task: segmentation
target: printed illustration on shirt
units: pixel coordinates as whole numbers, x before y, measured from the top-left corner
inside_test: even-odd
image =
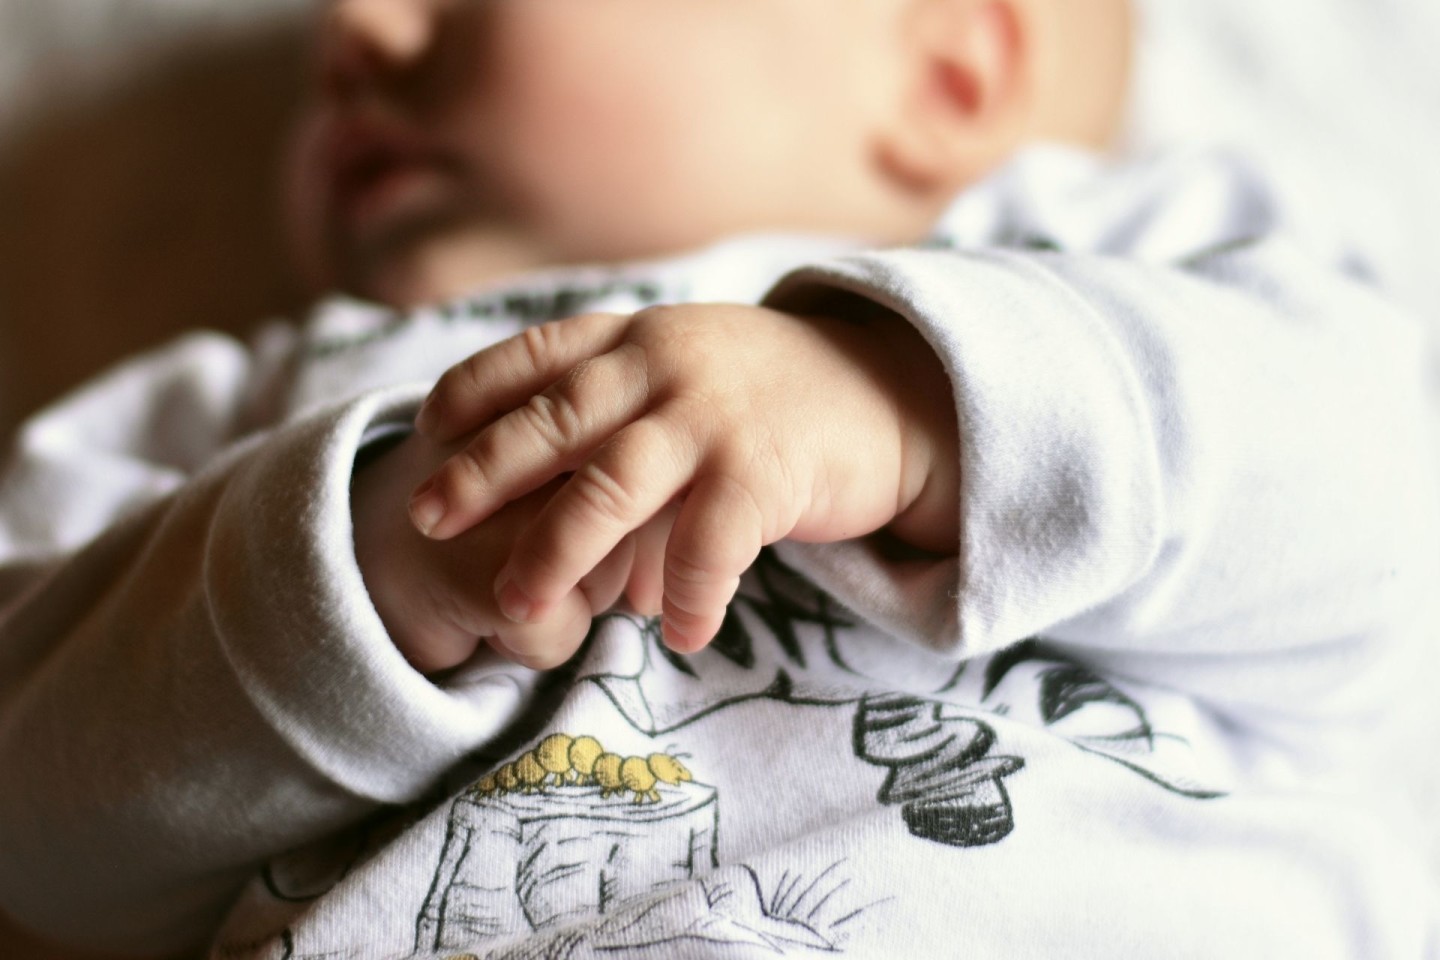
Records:
[[[800,951],[834,954],[842,951],[834,939],[838,930],[862,914],[866,907],[853,908],[842,914],[834,905],[847,883],[838,873],[842,861],[810,875],[787,873],[768,887],[756,871],[745,864],[722,867],[690,884],[671,886],[650,897],[634,900],[582,926],[538,933],[527,940],[485,952],[427,953],[423,955],[451,960],[569,960],[618,956],[660,960],[689,955],[687,949],[743,951],[733,955],[790,956]]]
[[[717,852],[719,818],[716,788],[697,782],[683,760],[669,751],[629,757],[607,751],[596,737],[550,733],[532,749],[482,778],[452,803],[436,872],[416,922],[416,953],[505,943],[484,955],[489,959],[587,955],[622,950],[629,956],[662,958],[691,942],[753,946],[778,954],[798,946],[835,953],[842,943],[841,928],[865,910],[838,894],[849,882],[834,862],[808,879],[803,869],[789,872],[768,887],[758,872],[745,864],[721,865]]]
[[[1017,756],[990,754],[997,735],[990,725],[972,717],[948,715],[946,704],[905,695],[865,696],[856,712],[854,726],[854,747],[857,757],[890,771],[876,799],[887,805],[898,805],[907,828],[913,836],[956,847],[983,846],[1000,841],[1014,829],[1013,811],[1003,778],[1021,769],[1025,762]]]
[[[761,697],[799,705],[856,708],[854,756],[891,770],[877,800],[899,806],[913,834],[952,845],[981,845],[1001,840],[1014,826],[1004,779],[1024,768],[1023,757],[992,753],[998,736],[991,720],[998,715],[1048,730],[1083,751],[1119,765],[1175,795],[1208,800],[1222,793],[1196,780],[1190,771],[1193,757],[1183,737],[1155,730],[1142,703],[1113,683],[1034,639],[991,655],[951,664],[944,682],[923,690],[911,676],[874,694],[873,664],[860,664],[877,647],[896,660],[896,645],[861,627],[832,600],[764,550],[729,609],[717,638],[701,654],[681,657],[663,645],[657,622],[630,619],[646,640],[634,670],[589,674],[634,728],[652,737],[674,733],[709,715]],[[933,675],[940,660],[915,652],[922,662],[915,674]],[[976,809],[948,817],[934,812],[972,803]],[[917,690],[908,696],[890,693],[897,685]]]
[[[863,624],[767,552],[757,561],[714,642],[699,654],[681,657],[663,645],[658,620],[616,613],[598,621],[583,653],[541,683],[547,691],[508,732],[414,808],[434,865],[413,889],[415,956],[476,953],[491,959],[620,954],[659,960],[692,943],[749,944],[770,952],[843,952],[850,929],[894,891],[875,887],[863,865],[829,857],[749,863],[727,851],[721,833],[723,784],[737,773],[737,757],[691,756],[685,742],[706,723],[710,737],[736,723],[735,743],[755,743],[755,729],[743,727],[750,708],[796,710],[793,728],[834,731],[826,766],[805,770],[811,781],[874,785],[874,804],[893,814],[906,840],[964,856],[969,849],[994,846],[1024,827],[1025,812],[1047,798],[1025,793],[1025,769],[1043,761],[1014,746],[1006,730],[1039,729],[1178,798],[1202,800],[1222,795],[1203,781],[1185,738],[1155,727],[1145,700],[1035,639],[962,664],[896,644]],[[301,858],[273,863],[266,876],[272,892],[296,903],[318,897],[385,844],[383,837],[339,853],[330,870]]]

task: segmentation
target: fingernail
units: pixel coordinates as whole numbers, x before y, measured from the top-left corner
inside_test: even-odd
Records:
[[[502,614],[514,623],[528,623],[534,611],[534,601],[515,584],[508,573],[501,574],[496,594]]]
[[[412,522],[424,535],[429,536],[445,516],[446,506],[443,496],[435,488],[433,480],[428,480],[413,494],[409,507],[409,512]]]

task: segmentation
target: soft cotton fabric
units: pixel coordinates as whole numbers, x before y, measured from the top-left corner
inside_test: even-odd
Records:
[[[299,329],[274,325],[250,345],[200,334],[127,364],[26,425],[0,487],[0,906],[64,940],[152,951],[210,946],[215,958],[486,956],[732,957],[827,952],[857,956],[1426,956],[1440,948],[1436,887],[1419,855],[1429,837],[1409,802],[1434,750],[1419,716],[1433,694],[1431,592],[1440,564],[1421,327],[1373,286],[1364,253],[1233,156],[1191,153],[1112,168],[1067,150],[1033,150],[957,201],[921,248],[878,252],[818,238],[750,237],[666,262],[540,275],[408,316],[336,301]],[[653,623],[620,612],[601,619],[577,660],[544,676],[484,655],[441,679],[415,674],[387,638],[355,564],[347,489],[364,443],[408,424],[434,377],[468,353],[551,316],[680,301],[759,300],[799,310],[837,288],[873,300],[915,323],[949,371],[961,434],[961,554],[953,560],[892,560],[875,542],[775,546],[750,574],[715,645],[692,658],[666,652]]]

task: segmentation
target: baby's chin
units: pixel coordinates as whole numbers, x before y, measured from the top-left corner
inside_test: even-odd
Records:
[[[445,269],[423,256],[386,254],[367,258],[364,262],[352,263],[340,272],[339,286],[344,292],[400,309],[406,309],[449,300],[462,293],[471,286],[472,278],[455,275],[453,269]],[[478,276],[472,282],[479,283]]]
[[[346,292],[402,309],[442,302],[554,264],[520,237],[494,227],[452,224],[441,228],[397,234],[340,257],[342,264],[337,272],[339,284]]]

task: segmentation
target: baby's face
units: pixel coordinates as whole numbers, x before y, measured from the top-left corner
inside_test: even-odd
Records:
[[[494,277],[548,265],[645,257],[695,246],[730,233],[767,228],[861,232],[867,225],[859,205],[871,202],[863,139],[866,125],[887,102],[894,0],[332,0],[322,21],[317,95],[298,136],[291,170],[290,207],[295,241],[315,282],[403,305],[440,299]]]

